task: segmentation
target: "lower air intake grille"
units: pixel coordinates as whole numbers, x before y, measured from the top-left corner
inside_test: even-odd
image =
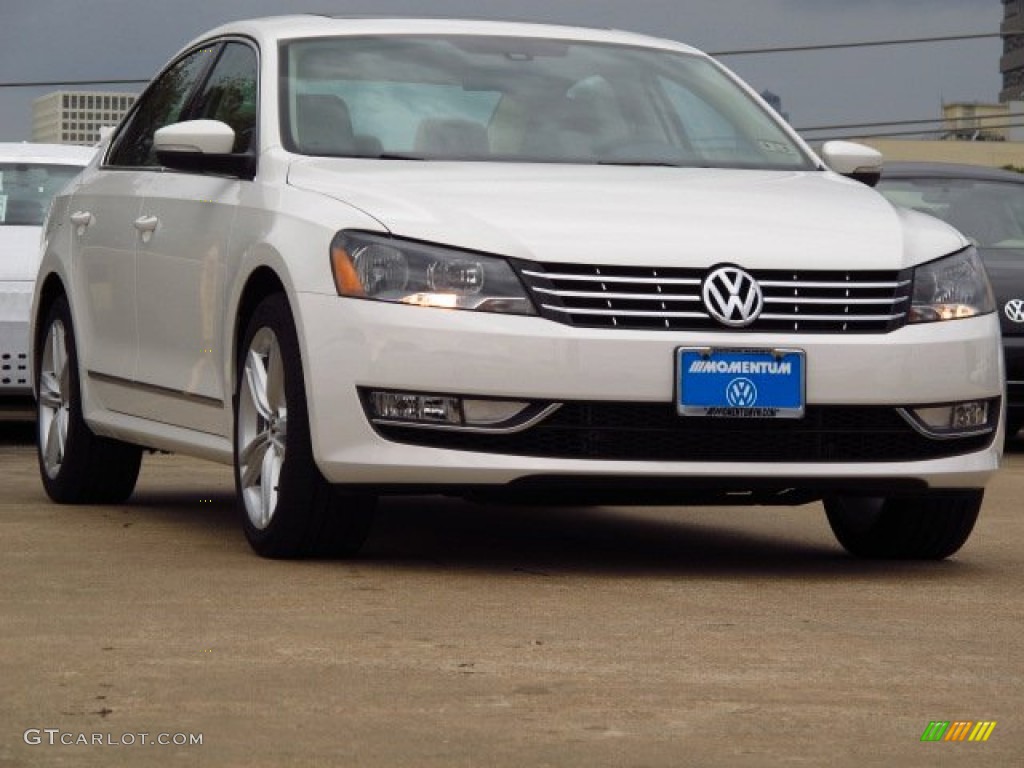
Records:
[[[925,460],[959,455],[983,449],[993,440],[993,434],[948,440],[932,440],[918,433],[891,407],[808,406],[805,418],[772,420],[687,418],[678,416],[672,404],[568,403],[541,423],[519,434],[497,435],[463,433],[378,425],[377,430],[386,438],[396,442],[448,449],[539,457],[606,460],[722,462],[884,462]]]

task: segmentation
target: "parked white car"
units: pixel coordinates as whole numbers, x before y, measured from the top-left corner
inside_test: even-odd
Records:
[[[709,57],[681,44],[614,31],[475,21],[335,19],[309,16],[239,22],[215,30],[189,44],[154,80],[76,187],[57,199],[47,228],[33,311],[40,467],[47,493],[58,502],[122,501],[134,490],[142,448],[178,451],[234,465],[244,530],[255,551],[273,557],[358,550],[379,495],[434,493],[536,503],[802,504],[822,500],[838,540],[854,555],[942,559],[968,538],[1001,455],[1004,378],[992,292],[975,251],[959,233],[934,218],[895,208],[865,184],[880,173],[880,155],[858,145],[827,144],[820,158],[745,85]]]
[[[39,241],[43,222],[53,196],[87,164],[96,152],[92,149],[74,146],[25,143],[0,143],[0,398],[25,397],[28,403],[32,390],[28,354],[31,299],[39,263]]]

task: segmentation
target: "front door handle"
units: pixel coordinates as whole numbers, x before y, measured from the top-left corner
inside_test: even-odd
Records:
[[[144,216],[137,218],[134,222],[134,226],[141,234],[141,238],[142,242],[148,244],[152,237],[154,232],[157,228],[159,220],[156,216]]]
[[[75,225],[79,227],[87,227],[94,221],[91,212],[85,211],[76,211],[70,215],[70,221]]]

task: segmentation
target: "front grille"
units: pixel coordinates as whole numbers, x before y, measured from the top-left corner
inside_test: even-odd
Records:
[[[521,433],[501,435],[467,433],[377,425],[380,435],[395,442],[448,449],[538,457],[609,460],[717,462],[807,462],[816,463],[912,461],[956,456],[983,449],[993,440],[992,434],[947,440],[932,440],[918,433],[892,407],[808,406],[804,419],[724,419],[680,417],[672,404],[643,404],[599,402],[567,403],[543,422]]]
[[[577,327],[652,330],[830,333],[887,333],[905,325],[912,290],[911,271],[816,271],[754,270],[750,273],[760,286],[765,300],[763,312],[753,324],[740,329],[724,327],[709,314],[701,298],[703,280],[711,270],[684,268],[615,267],[571,264],[525,263],[517,267],[543,317]]]

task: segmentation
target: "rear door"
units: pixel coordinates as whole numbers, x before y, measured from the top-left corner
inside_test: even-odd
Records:
[[[153,149],[154,130],[176,121],[189,102],[189,98],[211,63],[211,51],[203,48],[177,59],[153,81],[117,132],[101,165],[88,168],[67,209],[73,236],[73,294],[82,367],[111,411],[140,415],[148,412],[145,395],[132,387],[138,364],[138,351],[137,248],[147,234],[143,216],[143,191],[149,179],[162,173]]]

